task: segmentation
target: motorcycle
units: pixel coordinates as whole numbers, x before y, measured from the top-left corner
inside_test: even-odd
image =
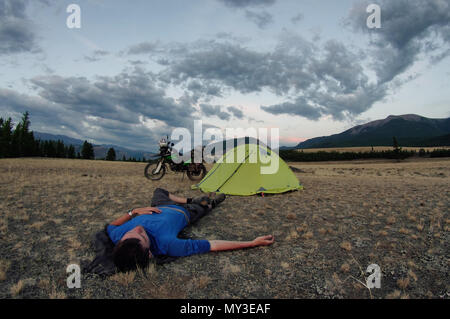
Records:
[[[204,166],[203,153],[204,146],[202,149],[202,163],[194,163],[194,150],[191,151],[191,158],[186,161],[181,161],[177,163],[173,160],[176,159],[176,155],[172,152],[174,144],[164,138],[159,141],[159,158],[156,163],[150,163],[146,165],[144,173],[146,178],[153,180],[159,180],[166,174],[167,166],[174,172],[185,172],[190,180],[195,181],[201,180],[206,174],[206,167]],[[182,156],[179,152],[178,155]]]

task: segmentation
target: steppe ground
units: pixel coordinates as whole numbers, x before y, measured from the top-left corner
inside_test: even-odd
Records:
[[[296,149],[297,151],[302,152],[309,153],[322,151],[329,152],[368,152],[373,151],[377,152],[384,151],[392,151],[394,147],[390,146],[377,146],[373,147],[368,146],[364,147],[348,147],[326,148],[318,148],[300,149]],[[443,146],[441,147],[401,147],[402,150],[409,151],[414,151],[418,153],[421,149],[425,150],[430,152],[437,149],[450,149],[450,146]]]
[[[191,182],[185,177],[171,173],[158,182],[148,181],[143,174],[145,163],[44,159],[0,159],[0,298],[448,298],[450,293],[449,249],[450,207],[450,158],[442,159],[410,159],[403,161],[365,161],[314,163],[289,163],[304,186],[304,190],[271,196],[230,197],[213,212],[185,231],[192,238],[235,240],[250,240],[259,235],[274,234],[276,240],[273,246],[191,256],[160,266],[151,264],[147,270],[115,275],[105,279],[83,273],[80,289],[68,289],[66,268],[70,263],[84,264],[94,257],[91,245],[91,237],[107,223],[134,207],[148,206],[154,189],[160,186],[180,195],[197,196],[202,193],[190,189]],[[382,273],[380,290],[365,288],[366,268],[372,263],[379,264]]]

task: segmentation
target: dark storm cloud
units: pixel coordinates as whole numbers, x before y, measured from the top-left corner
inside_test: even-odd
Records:
[[[84,139],[94,140],[100,143],[121,145],[125,147],[139,149],[151,149],[159,138],[165,134],[169,133],[169,130],[165,131],[155,130],[150,129],[141,123],[129,123],[125,121],[117,120],[90,115],[74,110],[68,109],[65,104],[52,103],[40,97],[24,95],[12,90],[0,89],[0,107],[4,109],[20,118],[22,112],[29,111],[32,124],[34,130],[67,135],[73,137]]]
[[[286,102],[281,104],[269,106],[261,106],[261,109],[269,113],[276,115],[281,114],[285,114],[301,116],[309,119],[316,120],[320,118],[322,114],[319,109],[308,104],[308,101],[304,98],[298,98],[294,103]]]
[[[30,81],[36,88],[40,96],[48,101],[63,105],[68,109],[86,114],[129,123],[139,123],[139,115],[149,119],[157,119],[171,126],[184,126],[195,110],[191,105],[179,104],[172,98],[165,96],[165,92],[154,84],[153,76],[136,68],[132,73],[124,72],[113,77],[101,76],[94,82],[82,77],[39,76],[34,78]]]
[[[99,61],[104,57],[110,54],[108,51],[102,50],[95,50],[92,54],[88,56],[84,56],[84,60],[88,62],[95,62]]]
[[[77,126],[81,123],[82,117],[80,113],[70,111],[59,105],[60,104],[50,103],[46,100],[39,97],[25,95],[9,89],[0,88],[0,107],[9,112],[19,114],[29,110],[33,122],[33,126],[41,124],[43,126],[55,128],[63,126],[69,128],[69,131],[80,131]]]
[[[316,47],[316,56],[310,55],[301,71],[292,73],[304,73],[309,75],[306,83],[300,83],[296,85],[298,93],[294,101],[270,106],[261,106],[264,111],[274,114],[288,114],[302,116],[311,120],[317,120],[322,116],[330,115],[337,120],[342,120],[348,117],[354,117],[368,110],[375,103],[384,99],[387,94],[387,86],[370,82],[362,67],[363,57],[354,53],[341,43],[333,40],[327,42],[321,47]],[[298,80],[293,75],[293,79],[286,79],[291,84]]]
[[[245,9],[245,17],[250,21],[256,24],[259,28],[263,29],[273,22],[273,15],[266,11],[257,12],[253,10],[248,10],[248,8],[262,7],[269,6],[273,5],[277,0],[218,0],[226,5],[226,6],[237,9]]]
[[[312,60],[309,70],[321,81],[327,84],[326,87],[335,90],[340,90],[344,93],[350,93],[355,91],[362,85],[368,82],[368,79],[360,63],[360,57],[347,49],[345,45],[331,39],[330,41],[326,42],[321,50],[322,57],[317,59]]]
[[[291,22],[294,24],[296,24],[303,20],[304,18],[304,17],[303,13],[299,13],[297,14],[291,18]]]
[[[337,120],[342,120],[355,117],[371,108],[374,103],[381,101],[383,101],[387,94],[387,87],[383,85],[379,86],[375,84],[364,84],[364,85],[349,93],[344,93],[338,90],[329,90],[325,92],[309,92],[309,102],[319,106],[318,109],[321,111],[322,115],[332,115],[333,118]]]
[[[275,0],[218,0],[218,1],[223,3],[227,6],[235,8],[258,7],[256,6],[269,6],[275,3],[277,1]]]
[[[148,54],[152,53],[156,51],[158,47],[158,44],[155,42],[142,42],[132,46],[127,50],[127,54],[132,55],[144,54]]]
[[[427,1],[413,0],[399,0],[395,1],[381,1],[381,29],[369,29],[366,24],[367,17],[366,8],[369,2],[360,2],[353,7],[346,22],[356,30],[369,34],[371,38],[373,65],[379,79],[380,83],[387,83],[406,70],[411,66],[424,54],[430,58],[430,62],[437,62],[450,55],[449,47],[450,43],[450,0],[431,0]]]
[[[367,110],[375,102],[384,98],[386,90],[370,83],[361,64],[364,57],[354,53],[337,41],[329,41],[319,46],[299,36],[286,33],[273,50],[268,52],[260,52],[248,49],[236,43],[222,42],[207,43],[203,46],[197,46],[195,50],[188,50],[182,55],[172,57],[173,63],[159,75],[169,83],[180,85],[191,83],[187,88],[194,91],[212,83],[217,87],[221,87],[223,92],[230,88],[245,94],[267,90],[281,97],[289,97],[291,101],[271,106],[264,106],[263,110],[272,114],[279,113],[294,114],[315,120],[322,115],[332,115],[336,120],[348,115],[357,115]],[[292,111],[298,106],[297,112]]]
[[[138,148],[146,147],[143,142],[155,142],[160,136],[170,133],[172,127],[181,127],[192,128],[196,110],[192,105],[192,101],[186,98],[174,99],[166,96],[165,91],[154,84],[154,76],[139,69],[130,72],[123,72],[115,76],[99,76],[94,81],[83,77],[39,76],[31,79],[30,83],[37,92],[37,96],[20,94],[15,91],[0,88],[0,107],[11,112],[23,112],[28,110],[33,118],[33,127],[43,127],[47,130],[68,132],[75,136],[91,137],[104,143],[111,143]],[[149,129],[144,123],[157,123],[158,130]]]
[[[29,1],[21,0],[0,0],[0,55],[5,54],[12,54],[26,52],[34,53],[41,51],[36,41],[36,35],[32,21],[25,15],[26,7]]]
[[[252,40],[251,39],[251,38],[247,36],[240,35],[236,35],[231,33],[225,32],[219,32],[215,34],[215,40],[222,41],[227,41],[237,43],[246,43]]]
[[[140,60],[128,60],[128,64],[129,63],[134,66],[137,67],[143,66],[143,65],[147,64],[147,62]]]
[[[244,117],[244,113],[239,109],[235,107],[231,106],[227,108],[229,112],[231,112],[234,116],[235,117],[239,119],[243,119]]]
[[[368,15],[366,11],[368,1],[354,6],[350,13],[348,22],[355,29],[370,34],[370,46],[368,50],[360,51],[333,39],[324,43],[311,41],[286,31],[274,50],[263,52],[250,49],[237,42],[230,42],[223,38],[198,45],[194,48],[184,47],[183,54],[173,54],[167,69],[161,72],[160,77],[167,83],[178,85],[185,83],[196,83],[199,87],[212,83],[224,92],[229,88],[244,94],[267,90],[286,100],[286,102],[262,107],[264,111],[274,114],[294,114],[315,120],[323,116],[331,115],[334,119],[341,120],[347,117],[355,117],[371,108],[374,103],[384,100],[391,90],[407,82],[396,77],[406,72],[421,56],[426,56],[431,63],[436,63],[450,54],[450,0],[434,0],[426,2],[402,0],[398,1],[385,1],[381,4],[382,12],[382,29],[368,29],[366,23]],[[367,71],[374,71],[376,78],[370,80]]]
[[[255,23],[258,27],[262,29],[266,27],[273,22],[273,16],[269,13],[265,11],[260,12],[256,12],[248,10],[246,10],[245,13],[246,18]]]
[[[95,50],[94,53],[94,55],[99,56],[105,56],[111,54],[107,51],[103,50]]]
[[[167,59],[163,58],[160,58],[156,60],[157,63],[163,66],[168,66],[170,63],[171,62]]]
[[[48,74],[54,74],[55,72],[56,71],[44,63],[43,65],[42,63],[42,68],[45,73]]]
[[[223,120],[229,120],[231,116],[229,113],[222,111],[222,106],[217,105],[201,104],[200,103],[200,108],[203,114],[208,117],[212,117],[215,116]]]
[[[301,116],[311,120],[317,120],[322,116],[330,115],[336,120],[344,120],[349,118],[353,118],[370,109],[374,103],[381,101],[387,96],[387,90],[386,86],[366,85],[350,93],[343,93],[338,90],[328,89],[324,92],[312,90],[308,90],[304,95],[299,97],[293,102],[287,102],[280,104],[268,106],[261,106],[261,109],[272,114],[288,114]]]
[[[232,106],[228,107],[226,107],[218,105],[212,105],[203,103],[201,104],[200,105],[200,109],[203,115],[207,116],[208,117],[217,117],[222,120],[228,121],[233,116],[238,119],[242,119],[244,118],[244,114],[241,110],[237,108]]]
[[[258,92],[267,87],[279,92],[287,92],[291,86],[288,82],[296,76],[302,76],[292,85],[301,87],[307,83],[302,83],[304,79],[308,77],[307,73],[302,73],[298,63],[301,62],[302,57],[291,57],[291,59],[285,56],[283,61],[282,52],[266,53],[254,51],[232,43],[215,43],[193,51],[187,52],[183,55],[173,59],[174,60],[168,69],[162,72],[161,78],[171,82],[177,84],[192,80],[196,80],[202,83],[207,83],[211,82],[232,88],[242,93]]]
[[[205,98],[212,97],[222,97],[222,90],[221,86],[212,84],[210,83],[206,83],[195,80],[189,82],[186,88],[196,96],[200,98],[201,97]]]

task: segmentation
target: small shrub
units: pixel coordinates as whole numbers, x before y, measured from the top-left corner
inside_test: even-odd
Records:
[[[352,249],[351,243],[347,241],[345,241],[341,243],[340,246],[342,248],[347,251],[351,251]]]

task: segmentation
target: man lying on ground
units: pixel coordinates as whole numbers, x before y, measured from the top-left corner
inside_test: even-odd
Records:
[[[221,202],[225,199],[225,194],[220,194],[213,199],[206,196],[192,199],[180,197],[158,187],[154,192],[150,207],[133,209],[123,216],[110,223],[107,227],[108,234],[115,246],[113,252],[114,263],[119,271],[135,270],[137,266],[145,267],[153,256],[186,256],[214,251],[231,250],[270,245],[274,242],[274,237],[270,235],[258,237],[252,241],[195,240],[191,239],[182,239],[176,238],[180,231],[190,224],[194,223],[207,214]]]

